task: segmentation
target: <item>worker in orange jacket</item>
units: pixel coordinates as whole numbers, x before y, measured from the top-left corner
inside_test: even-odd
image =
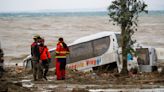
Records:
[[[56,70],[57,80],[64,80],[65,78],[65,74],[66,60],[66,55],[69,54],[69,49],[67,45],[64,41],[63,38],[59,38],[59,42],[57,44],[56,51],[55,49],[56,54],[55,59],[56,57]]]
[[[48,49],[46,45],[44,45],[44,40],[43,38],[40,42],[39,51],[40,51],[40,55],[41,63],[40,61],[41,67],[41,73],[42,71],[41,77],[42,75],[44,79],[47,80],[47,76],[46,78],[49,67],[49,63],[51,60],[50,51],[49,53]]]

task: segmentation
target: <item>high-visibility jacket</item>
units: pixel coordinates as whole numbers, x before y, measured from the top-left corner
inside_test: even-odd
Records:
[[[66,45],[66,47],[63,46],[64,43],[62,42],[58,42],[57,44],[56,51],[55,49],[56,54],[55,58],[66,58],[66,55],[69,54],[69,49]]]
[[[48,50],[47,46],[39,46],[40,55],[40,59],[43,60],[50,59],[51,58],[50,53]]]

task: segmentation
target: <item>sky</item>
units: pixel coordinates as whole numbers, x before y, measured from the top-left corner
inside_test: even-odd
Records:
[[[49,10],[59,10],[57,11],[65,10],[76,11],[85,10],[83,11],[92,10],[102,10],[102,11],[106,10],[109,5],[110,5],[112,0],[0,0],[0,12],[15,12],[28,11],[32,11]],[[144,0],[148,5],[148,10],[164,10],[164,0]]]

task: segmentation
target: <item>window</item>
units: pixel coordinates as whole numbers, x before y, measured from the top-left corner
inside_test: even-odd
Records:
[[[103,54],[108,50],[110,43],[110,38],[108,37],[104,37],[93,41],[94,54],[95,58],[97,56],[99,56]]]
[[[117,42],[119,47],[121,47],[121,35],[120,34],[116,34],[116,36]]]
[[[93,52],[92,43],[90,42],[84,42],[86,43],[82,43],[75,45],[69,47],[70,51],[70,54],[68,58],[68,61],[72,63],[76,61],[78,61],[88,59],[93,57]]]
[[[87,59],[99,56],[103,54],[108,50],[110,43],[110,38],[108,37],[104,37],[102,38],[101,38],[94,40],[78,44],[70,46],[69,49],[70,49],[70,53],[68,57],[67,56],[68,62],[68,63],[72,63],[78,61]]]
[[[147,48],[140,48],[135,50],[137,51],[136,52],[138,56],[138,59],[137,60],[139,65],[149,65],[150,61],[149,63],[149,52]]]

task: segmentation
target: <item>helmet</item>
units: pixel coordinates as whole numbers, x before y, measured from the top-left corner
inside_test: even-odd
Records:
[[[40,35],[36,35],[32,38],[34,39],[38,39],[41,38]]]

